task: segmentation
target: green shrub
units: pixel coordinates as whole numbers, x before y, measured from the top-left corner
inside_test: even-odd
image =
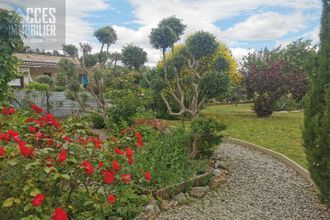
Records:
[[[208,158],[212,156],[215,147],[220,144],[222,137],[222,136],[217,134],[218,132],[223,130],[225,129],[225,125],[213,119],[209,118],[198,118],[194,120],[193,120],[191,124],[191,148],[192,146],[191,152],[192,156],[198,158],[204,158],[204,157]]]
[[[276,101],[275,106],[275,110],[278,111],[291,111],[297,109],[298,109],[298,105],[296,101],[291,97],[287,95],[285,95],[280,98],[280,99]]]
[[[195,161],[190,159],[189,155],[190,133],[179,126],[165,134],[160,133],[148,128],[148,134],[143,133],[144,138],[146,141],[145,151],[141,152],[137,157],[137,164],[141,165],[141,168],[148,167],[153,177],[150,187],[157,189],[171,185],[190,178],[195,174],[204,171],[208,165],[207,161]],[[141,130],[141,127],[137,128]]]
[[[93,128],[97,129],[101,129],[105,128],[105,124],[104,119],[100,116],[96,114],[90,114],[88,117],[88,118],[91,123]]]
[[[36,78],[36,82],[47,84],[51,87],[54,85],[54,81],[50,76],[46,75],[41,75]]]

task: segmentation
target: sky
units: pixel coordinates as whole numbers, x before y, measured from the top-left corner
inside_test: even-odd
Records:
[[[120,51],[123,46],[132,43],[143,48],[148,54],[148,65],[152,66],[156,64],[161,55],[160,51],[152,48],[148,37],[152,28],[156,27],[161,19],[174,15],[181,20],[188,26],[181,41],[182,44],[188,35],[196,31],[202,30],[210,32],[216,36],[217,40],[226,44],[231,50],[233,55],[238,61],[250,51],[257,50],[265,47],[272,48],[280,45],[285,46],[290,42],[300,38],[311,39],[316,44],[318,40],[319,27],[321,12],[321,0],[316,0],[66,0],[66,43],[72,43],[77,45],[81,42],[89,42],[97,52],[101,46],[93,36],[93,32],[98,28],[109,25],[115,29],[118,35],[118,41],[111,47],[111,51]]]

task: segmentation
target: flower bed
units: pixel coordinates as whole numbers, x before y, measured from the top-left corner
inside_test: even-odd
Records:
[[[0,219],[47,219],[51,218],[55,220],[99,218],[104,219],[110,216],[119,216],[130,219],[140,212],[150,198],[141,192],[145,190],[141,185],[146,185],[152,178],[149,172],[133,165],[135,154],[139,152],[144,144],[142,135],[134,129],[127,129],[120,132],[111,134],[110,140],[105,142],[94,136],[90,136],[83,130],[68,132],[52,114],[42,114],[43,110],[35,105],[31,105],[31,110],[27,112],[17,112],[11,107],[2,107],[0,118],[0,200],[2,204],[0,211]]]

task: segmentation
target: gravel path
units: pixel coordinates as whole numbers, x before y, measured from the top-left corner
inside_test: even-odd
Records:
[[[228,182],[220,187],[217,191],[211,191],[201,200],[192,202],[190,205],[181,206],[162,213],[157,218],[170,220],[179,219],[223,219],[268,219],[330,219],[330,211],[326,210],[324,206],[320,205],[316,196],[311,187],[303,178],[299,176],[292,170],[282,163],[270,157],[245,148],[229,144],[222,144],[217,153],[222,160],[226,162],[231,172]]]

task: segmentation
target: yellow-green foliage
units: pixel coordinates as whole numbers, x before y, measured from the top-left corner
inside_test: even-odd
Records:
[[[232,55],[230,51],[226,46],[225,44],[221,43],[219,43],[218,51],[212,56],[211,57],[207,57],[202,59],[201,66],[202,72],[204,72],[214,70],[214,65],[217,59],[221,57],[223,57],[228,61],[229,65],[229,70],[230,80],[233,85],[238,84],[242,79],[242,75],[237,71],[238,67],[237,63]]]
[[[232,55],[230,51],[226,46],[225,44],[221,43],[219,43],[219,47],[217,52],[212,56],[208,57],[202,59],[200,69],[201,72],[205,72],[214,70],[214,65],[216,61],[219,57],[223,57],[228,61],[229,65],[229,69],[230,81],[233,85],[237,84],[242,80],[242,76],[238,71],[238,65],[236,61]],[[174,54],[176,55],[186,46],[182,44],[180,45],[176,45],[174,48]],[[190,73],[189,67],[184,67],[181,72],[181,75],[185,75]],[[163,69],[163,60],[159,61],[157,65],[157,69],[159,70]],[[172,56],[172,51],[166,53],[166,57],[167,61],[171,60]]]

